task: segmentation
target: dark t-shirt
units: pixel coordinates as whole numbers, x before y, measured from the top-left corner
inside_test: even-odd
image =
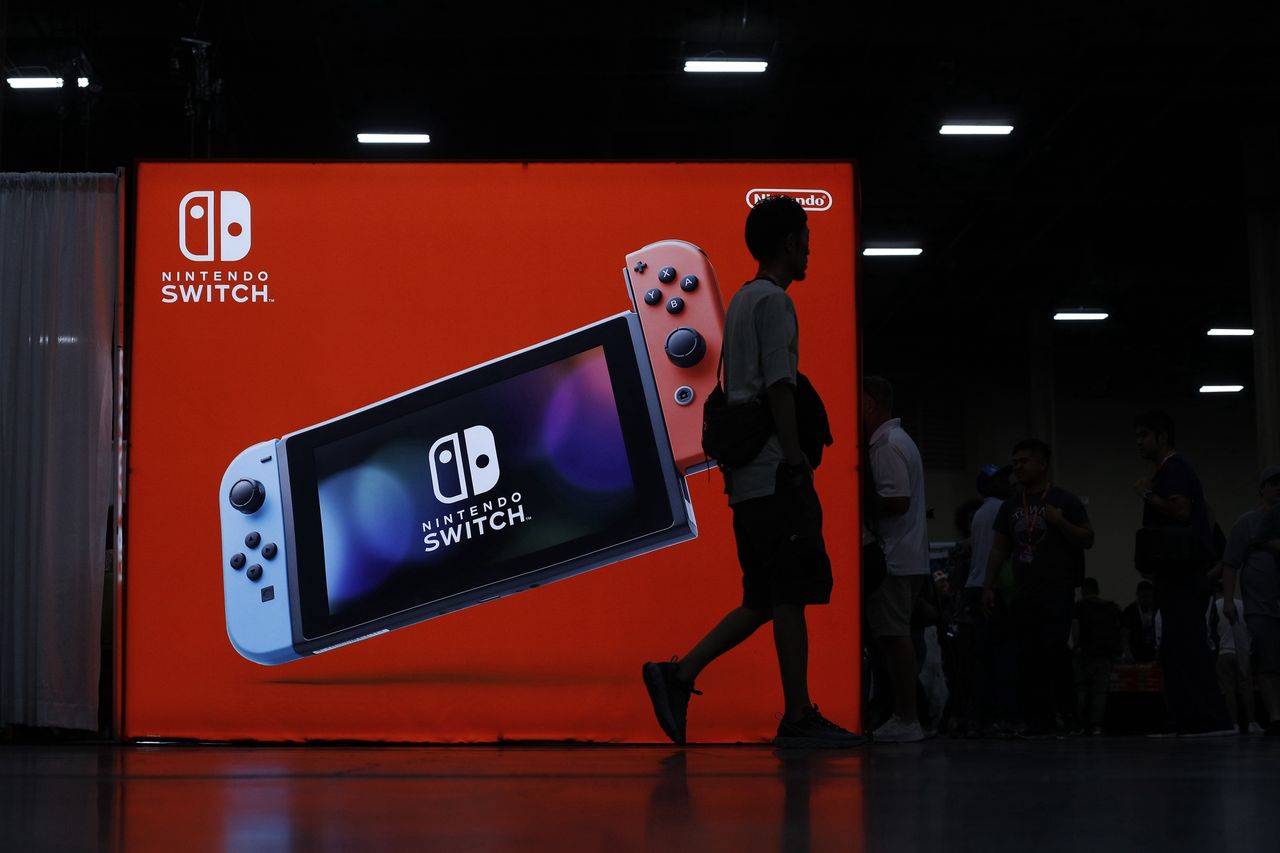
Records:
[[[1114,602],[1096,598],[1084,598],[1074,604],[1073,617],[1079,624],[1079,648],[1086,657],[1113,659],[1122,653],[1122,614],[1120,608]]]
[[[1062,510],[1067,521],[1077,526],[1087,525],[1088,518],[1083,504],[1072,494],[1064,489],[1052,486],[1044,493],[1017,493],[1002,504],[992,528],[1007,538],[1014,567],[1015,595],[1033,594],[1039,591],[1069,589],[1079,584],[1084,574],[1084,550],[1074,543],[1059,529],[1050,525],[1044,515],[1045,505],[1052,505]]]
[[[1156,656],[1154,618],[1155,612],[1149,611],[1149,617],[1144,624],[1143,613],[1139,605],[1135,600],[1123,612],[1124,627],[1129,637],[1130,650],[1136,662],[1147,662],[1154,661]]]
[[[1206,556],[1213,551],[1211,530],[1201,482],[1191,465],[1180,455],[1174,454],[1163,463],[1152,478],[1151,490],[1157,496],[1165,500],[1174,495],[1181,495],[1190,501],[1190,515],[1188,521],[1181,521],[1157,511],[1149,502],[1144,505],[1142,525],[1148,528],[1177,527],[1190,527],[1203,544]]]

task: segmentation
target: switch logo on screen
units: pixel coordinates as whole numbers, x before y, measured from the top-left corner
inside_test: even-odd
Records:
[[[430,448],[430,470],[435,497],[443,504],[452,504],[485,494],[497,485],[500,473],[494,437],[490,429],[481,424],[438,438]]]
[[[204,262],[218,261],[227,262],[240,261],[248,255],[252,244],[251,207],[248,197],[237,191],[196,190],[185,195],[179,205],[179,246],[184,256],[191,261]]]

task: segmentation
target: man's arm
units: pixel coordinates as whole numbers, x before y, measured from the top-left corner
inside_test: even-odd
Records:
[[[1061,508],[1046,504],[1045,511],[1046,520],[1061,531],[1071,543],[1083,549],[1088,550],[1093,546],[1095,537],[1093,530],[1086,517],[1080,524],[1075,524],[1068,520]]]
[[[1222,576],[1222,582],[1224,595],[1223,604],[1223,615],[1233,627],[1237,623],[1239,616],[1235,603],[1235,593],[1237,578],[1237,567],[1223,561],[1220,565]]]
[[[1149,505],[1160,514],[1174,519],[1180,523],[1185,522],[1190,518],[1191,510],[1191,500],[1182,494],[1172,494],[1167,497],[1162,497],[1151,492],[1151,480],[1144,478],[1136,482],[1134,486],[1135,491]]]
[[[767,391],[767,398],[775,430],[788,465],[794,468],[799,466],[811,474],[808,462],[800,444],[796,414],[794,385],[789,381],[781,380],[770,386]]]
[[[1003,532],[995,531],[993,537],[990,552],[987,563],[982,599],[982,607],[984,614],[989,615],[994,611],[994,585],[1009,550],[1009,539]]]

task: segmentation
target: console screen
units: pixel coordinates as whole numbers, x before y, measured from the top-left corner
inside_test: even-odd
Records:
[[[471,591],[669,527],[672,522],[654,435],[624,319],[602,324],[366,409],[287,439],[304,633],[313,637]]]

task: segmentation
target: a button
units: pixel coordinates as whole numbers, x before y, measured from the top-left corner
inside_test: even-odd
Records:
[[[259,533],[255,532],[250,532],[245,538],[245,546],[251,549],[256,549],[261,542],[261,537]]]
[[[690,274],[685,276],[681,281],[680,286],[683,291],[690,292],[696,290],[699,284],[698,276]]]
[[[263,505],[265,498],[265,490],[262,484],[256,480],[246,479],[239,479],[230,489],[229,498],[231,505],[237,510],[245,514],[251,514],[255,512]]]
[[[246,564],[246,556],[242,553],[235,553],[230,560],[230,566],[237,571],[243,569]]]
[[[681,313],[684,309],[685,303],[683,299],[679,297],[674,297],[666,302],[666,310],[673,315]]]
[[[638,261],[634,267],[634,271],[638,273],[643,274],[647,268],[647,264],[642,261]]]
[[[682,386],[675,391],[674,398],[677,404],[681,406],[687,406],[691,404],[695,397],[695,391],[689,386]]]
[[[274,600],[275,595],[274,590],[274,586],[266,586],[261,591],[261,601],[265,603]]]
[[[672,331],[668,336],[665,343],[665,350],[669,359],[678,366],[687,368],[695,366],[702,360],[706,353],[706,344],[699,332],[687,327],[681,327]]]
[[[644,295],[644,300],[647,305],[656,305],[663,301],[663,294],[661,290],[654,288],[648,290]]]
[[[279,550],[274,543],[268,543],[263,546],[261,553],[264,558],[269,560],[274,558]]]
[[[262,567],[258,564],[254,564],[249,567],[247,571],[247,575],[250,580],[255,582],[261,579],[263,572]]]
[[[676,279],[677,273],[674,267],[667,266],[662,268],[659,273],[659,281],[665,284],[669,284]]]

